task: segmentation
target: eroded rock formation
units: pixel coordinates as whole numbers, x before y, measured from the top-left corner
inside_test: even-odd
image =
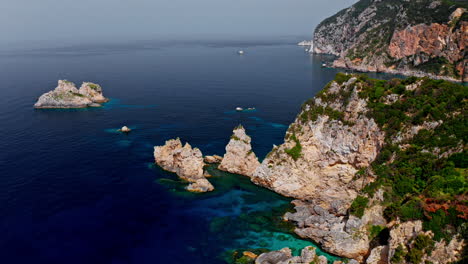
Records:
[[[183,146],[179,138],[166,141],[165,145],[161,146],[154,146],[154,157],[157,164],[165,170],[176,173],[181,178],[191,183],[189,185],[186,189],[190,191],[201,192],[211,191],[215,189],[205,177],[203,171],[204,164],[202,153],[198,148],[193,148],[187,143]]]
[[[108,99],[103,96],[102,89],[99,85],[93,83],[87,82],[83,83],[79,90],[77,89],[74,83],[64,80],[59,80],[58,85],[55,89],[44,94],[40,96],[38,100],[33,107],[38,108],[77,108],[96,107],[101,106],[100,103],[108,102]]]
[[[233,173],[249,176],[253,176],[254,172],[260,164],[255,154],[252,149],[251,144],[251,138],[246,134],[245,130],[242,126],[238,126],[233,130],[233,134],[226,148],[226,152],[223,158],[221,163],[218,168],[221,170],[227,171]]]

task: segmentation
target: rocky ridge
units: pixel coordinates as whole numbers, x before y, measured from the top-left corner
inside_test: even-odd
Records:
[[[360,71],[398,73],[407,75],[426,76],[457,81],[468,81],[468,58],[466,52],[466,48],[468,44],[468,16],[466,11],[467,5],[461,2],[437,1],[430,0],[398,1],[362,0],[352,6],[325,20],[315,30],[313,40],[313,52],[320,54],[332,54],[338,57],[333,63],[334,67],[348,68]]]
[[[102,88],[98,85],[90,82],[84,82],[78,90],[74,83],[64,80],[59,80],[58,85],[55,89],[44,94],[39,97],[37,101],[34,105],[35,108],[76,108],[97,107],[101,106],[100,104],[108,101],[108,99],[103,96]]]

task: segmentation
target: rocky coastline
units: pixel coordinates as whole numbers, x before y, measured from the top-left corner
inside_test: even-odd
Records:
[[[341,74],[314,98],[306,102],[294,122],[290,126],[285,137],[285,143],[273,149],[255,170],[253,174],[236,172],[250,177],[255,184],[265,187],[283,195],[294,198],[295,212],[289,212],[284,215],[283,220],[295,223],[295,233],[300,237],[312,240],[328,252],[348,259],[349,263],[381,264],[386,263],[415,263],[416,260],[434,263],[452,263],[462,258],[466,243],[461,236],[456,235],[449,241],[435,239],[434,231],[423,228],[422,221],[394,220],[389,220],[385,194],[389,190],[381,187],[370,194],[362,191],[380,178],[371,166],[381,153],[388,139],[401,145],[402,150],[407,146],[403,142],[410,142],[420,131],[437,129],[443,122],[423,122],[422,126],[405,126],[397,133],[382,129],[381,125],[373,118],[374,106],[363,94],[367,88],[366,80],[359,76]],[[257,263],[310,263],[303,261],[304,256],[292,257],[288,248],[263,254],[255,258]],[[405,86],[400,86],[410,94],[423,88],[426,79],[417,81],[413,80]],[[388,105],[397,103],[403,98],[390,92],[380,100]],[[358,203],[365,203],[365,207],[356,209]],[[430,250],[437,250],[437,255],[430,254]],[[320,263],[318,259],[312,263]]]
[[[314,32],[312,52],[318,54],[331,54],[339,57],[333,62],[332,67],[350,69],[362,72],[380,72],[421,77],[427,76],[434,79],[440,79],[458,82],[468,82],[468,59],[466,51],[468,44],[468,24],[466,4],[459,3],[449,4],[443,1],[420,0],[416,1],[394,1],[390,3],[383,1],[366,1],[362,0],[354,5],[325,20],[318,25]]]
[[[58,85],[55,89],[40,96],[34,106],[36,108],[77,108],[98,107],[102,106],[101,104],[110,101],[103,96],[103,92],[101,86],[97,84],[89,82],[83,82],[79,90],[74,83],[64,80],[59,80]]]
[[[421,202],[414,210],[428,210],[420,213],[419,218],[405,216],[401,211],[394,212],[387,199],[393,194],[393,200],[400,199],[392,190],[398,182],[387,185],[382,183],[382,166],[388,166],[405,153],[422,133],[446,133],[435,130],[444,128],[444,123],[459,122],[459,114],[464,100],[462,94],[453,104],[444,121],[436,119],[430,114],[415,120],[419,107],[399,113],[394,110],[381,110],[386,107],[391,108],[413,100],[425,100],[446,95],[435,89],[452,89],[444,92],[457,94],[463,86],[447,82],[413,78],[405,80],[394,79],[390,81],[374,80],[362,75],[340,74],[313,98],[305,102],[296,118],[287,131],[282,145],[275,146],[261,163],[252,150],[250,139],[242,125],[235,128],[223,156],[203,156],[200,150],[191,147],[188,143],[183,146],[179,139],[167,141],[164,146],[154,148],[155,162],[164,169],[173,172],[190,183],[186,190],[201,192],[213,190],[213,186],[204,178],[208,176],[204,169],[205,163],[219,164],[218,169],[249,177],[253,183],[293,199],[294,211],[284,213],[283,220],[295,224],[294,233],[301,237],[315,242],[324,250],[334,255],[345,258],[348,263],[382,264],[387,263],[422,263],[427,262],[445,264],[460,260],[464,253],[466,242],[459,233],[451,231],[458,227],[454,226],[441,231],[438,226],[426,227],[432,216],[440,207],[448,211],[449,205],[431,208],[421,195],[413,197],[409,205],[406,198],[401,200],[403,206],[412,206],[413,201]],[[317,256],[312,248],[303,248],[301,256],[292,256],[290,249],[286,248],[257,255],[251,252],[245,252],[239,263],[277,264],[290,263],[326,263],[326,259]],[[464,140],[421,150],[421,156],[432,151],[442,159],[465,150]],[[465,206],[454,201],[459,219],[467,219]],[[395,121],[394,116],[399,116],[404,122],[390,129],[388,124]],[[444,232],[453,236],[445,240],[440,239]],[[388,122],[383,116],[388,112],[393,114]],[[388,160],[381,164],[382,155],[386,155]],[[391,147],[393,153],[387,153],[390,144],[397,144]],[[422,93],[435,94],[429,97]],[[445,106],[444,98],[440,105]],[[457,137],[451,134],[449,138]]]

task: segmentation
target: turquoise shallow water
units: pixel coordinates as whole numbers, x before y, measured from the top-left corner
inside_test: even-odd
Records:
[[[40,263],[55,264],[110,263],[114,264],[195,263],[210,264],[225,263],[220,254],[227,250],[243,247],[265,247],[273,250],[288,244],[297,250],[310,242],[289,235],[290,228],[281,221],[281,214],[288,209],[289,200],[252,184],[247,178],[235,175],[219,175],[212,180],[217,190],[211,193],[195,195],[183,191],[183,185],[176,177],[153,166],[153,146],[163,144],[167,139],[178,137],[201,149],[204,154],[222,154],[234,127],[241,123],[252,137],[253,150],[261,160],[271,149],[273,144],[281,144],[287,127],[294,119],[303,102],[316,94],[338,71],[321,67],[322,56],[309,56],[302,48],[284,41],[250,42],[237,42],[152,44],[147,48],[130,44],[91,45],[39,50],[26,50],[0,53],[0,131],[0,234],[0,263]],[[76,82],[91,81],[100,84],[111,101],[100,108],[76,110],[36,110],[31,107],[39,95],[55,87],[59,78]],[[134,130],[124,135],[115,131],[125,124]],[[255,111],[235,112],[238,107],[256,107]],[[247,54],[239,57],[236,52],[241,47]]]

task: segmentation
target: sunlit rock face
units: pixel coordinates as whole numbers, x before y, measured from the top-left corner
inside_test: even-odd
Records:
[[[78,90],[74,83],[64,80],[59,80],[58,85],[55,89],[44,94],[40,96],[34,106],[36,108],[81,108],[101,106],[99,105],[109,100],[103,96],[102,88],[98,85],[93,83],[87,82],[83,83],[83,85]]]
[[[333,63],[333,67],[349,68],[361,71],[398,73],[407,75],[426,76],[458,81],[468,81],[468,59],[465,55],[468,42],[468,23],[465,9],[443,1],[422,0],[408,1],[401,0],[395,1],[380,1],[376,0],[368,1],[361,0],[354,5],[321,22],[315,30],[313,40],[313,52],[320,54],[332,54],[338,57]]]
[[[205,192],[214,190],[214,188],[204,175],[203,168],[205,165],[202,153],[198,148],[193,148],[187,143],[183,146],[179,138],[166,141],[164,146],[154,146],[154,157],[157,164],[165,170],[176,173],[181,178],[191,183],[187,188],[187,190],[195,192]]]
[[[254,172],[260,164],[255,154],[252,150],[251,143],[251,138],[246,134],[245,129],[241,126],[239,126],[233,130],[233,134],[226,148],[226,152],[219,166],[219,169],[233,173],[249,176],[253,176]]]
[[[323,93],[336,96],[336,100],[326,102],[317,96],[306,105],[288,130],[284,143],[271,151],[257,169],[252,178],[254,182],[287,196],[303,200],[310,200],[327,209],[334,207],[336,211],[341,211],[348,206],[357,195],[358,191],[364,186],[363,180],[357,181],[352,179],[357,171],[368,166],[376,157],[384,141],[384,134],[373,119],[368,118],[365,114],[368,110],[364,99],[359,98],[358,93],[360,87],[355,78],[351,78],[348,82],[341,85],[334,82]],[[325,113],[317,115],[311,119],[307,115],[319,108],[325,108],[342,113],[343,120],[334,119]],[[292,150],[299,148],[301,153],[291,154]],[[339,98],[341,93],[349,94],[346,98]]]

